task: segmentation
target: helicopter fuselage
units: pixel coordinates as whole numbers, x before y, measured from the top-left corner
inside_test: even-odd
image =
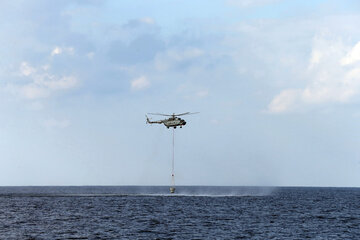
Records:
[[[172,127],[176,128],[178,125],[181,129],[182,126],[186,125],[186,121],[180,118],[171,118],[163,120],[163,124],[168,128]]]
[[[182,127],[182,126],[186,125],[186,121],[180,118],[176,117],[172,117],[167,119],[155,121],[150,121],[147,117],[147,123],[152,124],[156,123],[159,124],[163,124],[168,128],[172,127],[175,128],[179,126],[181,129]]]

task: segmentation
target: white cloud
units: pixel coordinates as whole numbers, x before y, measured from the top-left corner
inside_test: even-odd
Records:
[[[243,8],[254,7],[256,7],[271,4],[278,2],[280,1],[278,0],[228,0],[227,3],[231,5]]]
[[[358,61],[360,61],[360,40],[351,50],[345,57],[340,60],[342,61],[340,61],[342,65],[347,65],[352,64]]]
[[[30,84],[28,85],[27,85],[19,87],[19,91],[18,91],[22,97],[29,99],[36,99],[45,98],[49,96],[50,95],[50,91],[48,89],[38,86],[34,84]]]
[[[38,68],[32,67],[28,62],[23,62],[20,66],[20,76],[28,78],[32,82],[24,84],[17,84],[9,83],[6,88],[8,92],[13,94],[18,95],[26,99],[35,99],[46,98],[56,91],[70,89],[76,87],[78,82],[77,78],[73,76],[57,76],[48,72],[50,65],[45,65]]]
[[[199,97],[202,98],[208,96],[208,94],[209,94],[207,90],[202,90],[200,91],[199,91],[195,94]]]
[[[77,79],[73,76],[67,76],[59,78],[58,78],[53,75],[45,75],[49,80],[42,81],[41,84],[43,86],[51,90],[55,90],[68,89],[75,87],[77,84]]]
[[[193,90],[185,89],[186,88],[182,89],[180,87],[180,92],[185,92],[183,91],[187,92],[184,96],[183,95],[184,99],[190,100],[194,100],[203,98],[207,97],[209,93],[208,90],[202,90],[195,92]]]
[[[62,53],[62,49],[59,47],[55,47],[51,53],[51,56],[57,55]]]
[[[62,48],[57,46],[52,50],[51,55],[52,56],[58,55],[64,53],[71,55],[75,54],[74,53],[74,48],[72,47],[62,47]]]
[[[182,95],[184,99],[191,100],[197,100],[202,98],[206,98],[209,94],[209,90],[206,88],[202,86],[198,86],[191,83],[183,83],[177,87],[177,90],[178,94]]]
[[[310,63],[310,67],[309,67],[310,69],[319,63],[322,57],[322,55],[321,51],[315,50],[313,50],[311,56]]]
[[[360,93],[360,66],[354,66],[351,68],[343,65],[353,64],[357,62],[360,43],[358,43],[348,52],[346,51],[347,47],[339,40],[328,40],[321,38],[315,38],[311,55],[307,83],[304,88],[290,89],[285,89],[275,96],[268,106],[268,111],[274,113],[291,111],[295,111],[310,105],[317,105],[336,102],[339,103],[347,103]]]
[[[85,55],[90,59],[93,59],[95,54],[94,52],[90,52]]]
[[[360,74],[360,67],[356,68],[355,68],[349,71],[346,76],[346,83],[349,84],[353,85],[355,84],[359,84]]]
[[[51,66],[48,64],[46,64],[41,67],[44,71],[48,71],[49,70]]]
[[[147,24],[155,24],[155,20],[153,18],[147,17],[143,17],[145,18],[140,18],[139,21]]]
[[[217,119],[211,119],[211,121],[210,122],[215,125],[217,125],[221,122]]]
[[[131,81],[131,89],[136,90],[141,90],[149,87],[150,86],[150,82],[145,76],[141,76],[141,77],[134,79]]]
[[[69,126],[70,126],[70,121],[68,119],[58,120],[51,118],[52,119],[47,119],[49,120],[44,121],[44,125],[48,128],[65,128]]]
[[[275,113],[283,112],[289,110],[289,108],[293,106],[300,94],[299,95],[299,90],[293,89],[288,89],[281,92],[281,93],[274,97],[274,98],[269,105],[268,108],[269,111]]]
[[[20,68],[20,74],[24,76],[28,76],[36,72],[36,69],[30,66],[29,63],[25,62],[22,62]]]
[[[171,49],[157,55],[155,59],[155,65],[158,70],[163,71],[168,69],[182,62],[197,58],[204,55],[204,53],[201,49],[190,47],[189,48],[181,49]]]
[[[28,104],[28,109],[32,110],[37,111],[44,109],[44,104],[42,102],[38,101],[32,101],[34,102],[30,102],[29,106]]]
[[[147,27],[151,26],[154,27],[156,22],[155,21],[153,18],[147,17],[142,17],[144,18],[132,19],[130,20],[123,26],[134,29],[137,28]]]

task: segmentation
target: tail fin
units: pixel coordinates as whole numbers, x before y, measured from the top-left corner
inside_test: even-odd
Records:
[[[145,115],[146,117],[146,122],[147,124],[151,122],[150,121],[147,115]]]

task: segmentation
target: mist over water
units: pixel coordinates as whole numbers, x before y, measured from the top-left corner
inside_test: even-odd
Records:
[[[275,189],[275,187],[246,187],[224,186],[220,187],[208,186],[178,186],[176,194],[186,196],[266,196],[271,194]]]
[[[169,190],[169,186],[69,186],[65,187],[61,186],[31,186],[29,187],[0,187],[0,196],[133,196],[200,196],[214,196],[212,197],[220,196],[224,197],[229,196],[266,196],[271,194],[277,188],[273,187],[266,187],[222,186],[176,186],[176,190],[175,194],[170,194]]]

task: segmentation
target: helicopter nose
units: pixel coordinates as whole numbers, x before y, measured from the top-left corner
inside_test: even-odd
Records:
[[[184,120],[183,125],[186,125],[186,121],[185,122]]]

